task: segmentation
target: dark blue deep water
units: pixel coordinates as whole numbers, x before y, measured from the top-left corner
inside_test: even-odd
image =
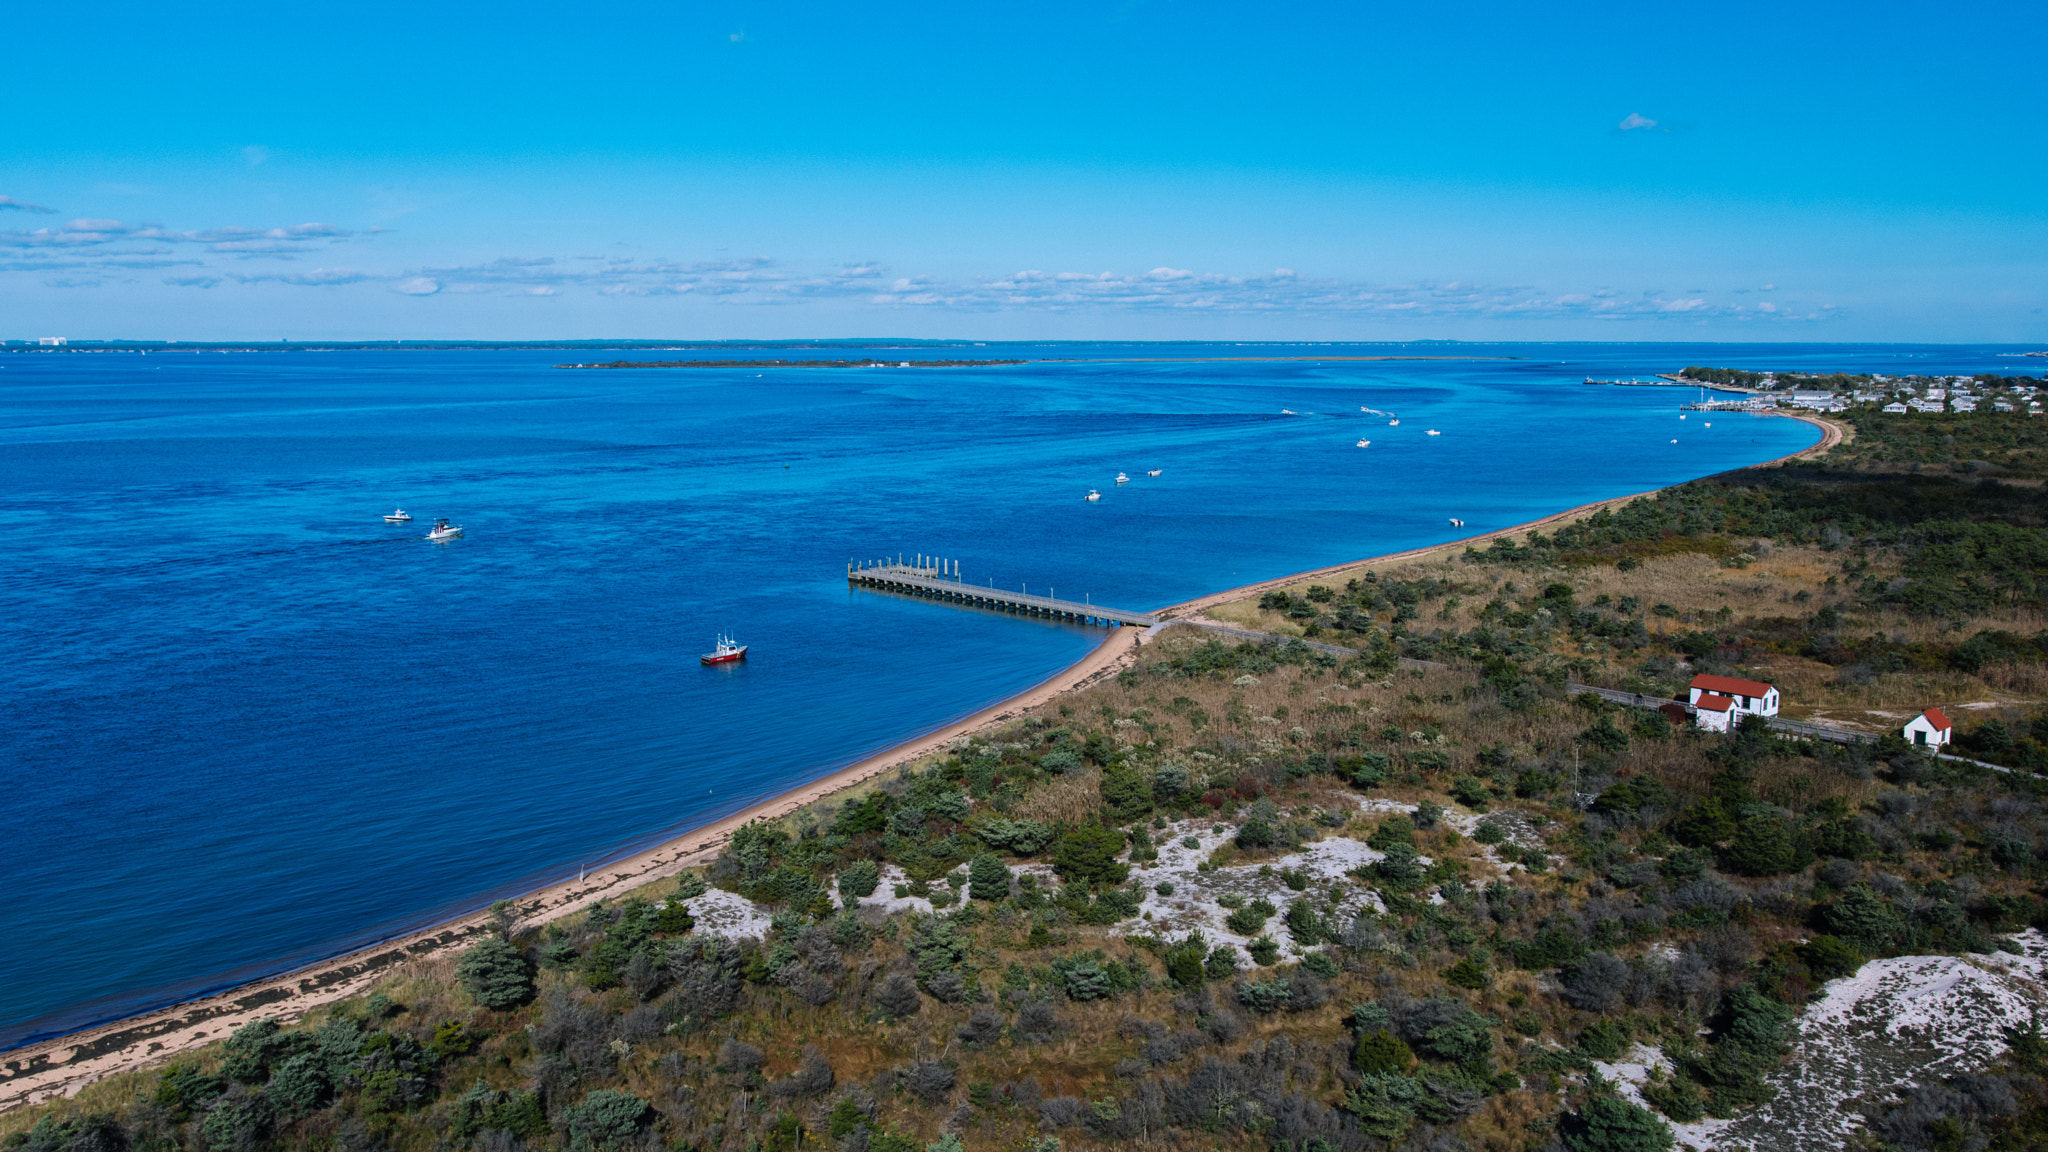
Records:
[[[0,355],[0,738],[11,943],[0,951],[0,1046],[115,1016],[348,948],[549,880],[777,792],[1016,692],[1082,656],[1100,632],[848,590],[846,561],[920,551],[959,559],[967,579],[1141,609],[1315,566],[1428,543],[1789,453],[1814,441],[1810,425],[1770,418],[1676,419],[1680,390],[1584,388],[1582,377],[1672,371],[1686,363],[2018,372],[1993,349],[1606,346],[993,346],[954,355],[1032,357],[1029,366],[996,369],[563,371],[549,351]],[[1519,355],[1524,360],[1407,362],[1039,362],[1039,358],[1403,353]],[[722,629],[755,646],[745,665],[709,670],[695,660]],[[448,546],[417,538],[432,516],[450,515],[468,534]],[[396,504],[422,518],[403,528],[379,520]],[[1400,413],[1400,428],[1359,413],[1361,404]]]

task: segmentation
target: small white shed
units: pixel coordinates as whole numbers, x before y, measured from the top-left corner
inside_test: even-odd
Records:
[[[1902,734],[1908,742],[1917,746],[1936,747],[1950,744],[1953,733],[1952,722],[1937,708],[1931,708],[1924,711],[1904,726]]]

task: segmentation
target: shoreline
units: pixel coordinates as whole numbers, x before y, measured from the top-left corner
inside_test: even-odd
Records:
[[[75,1093],[92,1083],[197,1049],[263,1017],[287,1021],[353,994],[410,961],[459,950],[488,929],[489,909],[483,909],[311,964],[204,996],[11,1049],[0,1057],[0,1113]],[[1120,672],[1153,630],[1114,628],[1103,642],[1071,666],[1008,698],[930,732],[896,743],[837,771],[602,866],[576,880],[564,880],[510,899],[519,912],[515,929],[532,928],[712,859],[734,830],[755,819],[775,819],[942,750],[953,740],[1014,719],[1022,712]],[[1202,616],[1208,608],[1293,584],[1424,557],[1558,525],[1664,490],[1658,489],[1595,501],[1520,524],[1454,541],[1356,560],[1228,589],[1156,610],[1163,625]],[[1825,452],[1844,440],[1842,426],[1812,415],[1772,412],[1822,429],[1822,440],[1794,454],[1697,479],[1769,467]]]

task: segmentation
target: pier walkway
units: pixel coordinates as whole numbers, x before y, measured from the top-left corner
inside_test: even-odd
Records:
[[[1133,625],[1149,627],[1162,622],[1154,615],[968,584],[961,580],[954,564],[921,558],[912,564],[884,562],[872,564],[849,562],[846,576],[850,583],[879,590],[951,601],[965,605],[1014,611],[1024,614],[1107,625]]]

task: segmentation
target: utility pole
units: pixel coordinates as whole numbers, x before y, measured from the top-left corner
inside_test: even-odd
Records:
[[[1575,742],[1573,746],[1574,756],[1574,765],[1572,785],[1573,799],[1573,807],[1583,810],[1582,792],[1580,785],[1580,745]]]

